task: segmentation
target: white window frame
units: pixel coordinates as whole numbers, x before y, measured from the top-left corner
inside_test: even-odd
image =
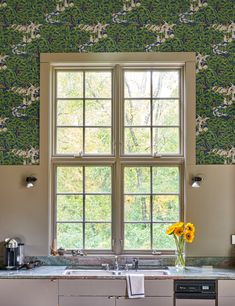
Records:
[[[185,194],[184,190],[186,165],[195,163],[195,135],[194,131],[195,113],[195,53],[187,52],[173,52],[143,53],[95,53],[91,54],[71,53],[42,53],[40,57],[41,67],[41,104],[40,115],[44,125],[40,127],[42,133],[48,131],[47,135],[43,135],[44,139],[40,138],[41,160],[46,161],[48,172],[49,216],[49,245],[50,247],[55,239],[55,209],[54,205],[55,193],[55,181],[54,170],[57,165],[87,165],[91,164],[112,165],[114,176],[120,178],[122,174],[122,170],[125,165],[166,165],[164,166],[177,165],[180,167],[180,185],[181,197],[180,212],[181,220],[184,220],[184,210]],[[121,80],[120,73],[112,75],[117,85],[113,90],[115,99],[114,103],[113,112],[116,114],[113,121],[114,141],[116,145],[116,151],[113,156],[89,156],[79,157],[55,156],[51,146],[54,133],[53,128],[53,101],[55,93],[51,88],[55,88],[53,81],[53,72],[56,67],[96,67],[112,67],[117,64],[118,69],[122,69],[121,67],[168,67],[181,67],[183,71],[184,79],[181,90],[183,90],[183,106],[181,112],[181,128],[184,132],[181,141],[181,154],[178,156],[122,156],[121,151],[120,134],[123,131],[118,129],[122,121],[122,113],[117,105],[117,100],[120,101],[123,94],[120,84]],[[121,206],[123,194],[122,189],[124,183],[120,180],[116,180],[113,189],[113,195],[116,205],[113,205],[112,213],[115,217],[112,224],[113,233],[112,240],[112,251],[95,250],[89,252],[99,254],[103,253],[118,254],[126,253],[137,254],[151,254],[153,250],[143,251],[139,250],[135,251],[123,251],[123,228],[122,224],[123,216],[123,209]],[[156,250],[163,254],[172,254],[174,251]]]

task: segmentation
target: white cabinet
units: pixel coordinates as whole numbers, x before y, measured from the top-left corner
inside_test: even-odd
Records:
[[[118,296],[125,295],[126,291],[126,281],[122,280],[105,280],[101,279],[97,280],[89,279],[67,279],[63,280],[59,280],[59,296]]]
[[[218,306],[234,306],[235,304],[235,297],[218,297]]]
[[[154,306],[158,305],[163,306],[173,306],[173,297],[146,297],[143,299],[129,299],[122,297],[120,297],[116,299],[116,306]]]
[[[58,306],[58,281],[46,280],[21,279],[20,279],[0,279],[0,306]]]
[[[59,299],[59,305],[62,306],[117,306],[154,306],[158,305],[165,306],[173,306],[173,297],[147,297],[143,299],[129,299],[125,297],[116,297],[112,296],[104,297],[91,297],[93,296],[85,297],[80,296],[76,297],[71,297],[73,296],[68,297],[60,296]]]
[[[59,306],[101,306],[115,306],[115,298],[113,297],[81,297],[74,297],[70,296],[72,297],[60,297],[59,302]]]
[[[143,299],[129,299],[126,297],[127,293],[126,282],[125,280],[92,280],[85,279],[81,280],[59,280],[59,305],[62,306],[129,306],[173,306],[173,280],[145,280],[145,291],[146,297]]]
[[[218,283],[218,306],[234,306],[235,304],[235,280],[219,280]]]

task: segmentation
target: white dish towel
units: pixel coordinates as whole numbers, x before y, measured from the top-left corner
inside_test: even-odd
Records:
[[[128,297],[131,298],[143,298],[145,297],[144,282],[144,274],[128,274],[126,275],[127,285]]]

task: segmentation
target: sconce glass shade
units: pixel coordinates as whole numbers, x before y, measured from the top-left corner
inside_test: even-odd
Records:
[[[34,187],[35,183],[37,180],[37,178],[32,176],[28,177],[26,177],[26,188],[30,188]]]
[[[196,176],[192,178],[192,187],[195,188],[199,188],[201,184],[202,178],[198,176]]]

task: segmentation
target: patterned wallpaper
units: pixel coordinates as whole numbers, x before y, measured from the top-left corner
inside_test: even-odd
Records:
[[[40,52],[131,52],[138,51],[153,52],[194,51],[197,55],[196,114],[195,123],[197,164],[230,164],[235,161],[235,86],[234,57],[235,25],[233,21],[235,8],[235,0],[19,0],[0,0],[0,164],[18,165],[39,163],[39,109],[40,105],[39,88],[39,60]]]

